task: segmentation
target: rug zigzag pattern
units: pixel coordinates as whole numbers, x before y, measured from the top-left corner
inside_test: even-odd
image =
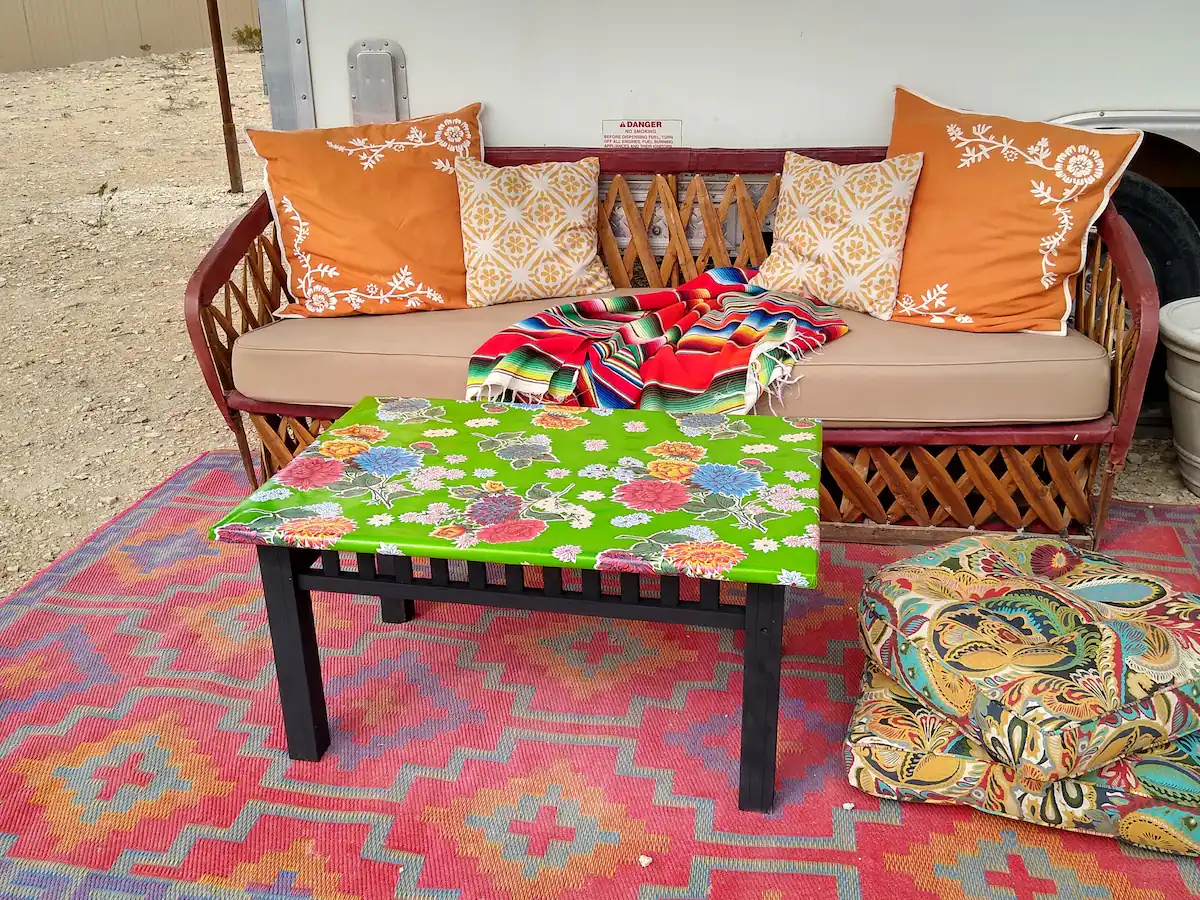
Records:
[[[45,899],[120,897],[124,900],[386,900],[488,900],[611,896],[684,900],[901,897],[954,898],[1033,896],[1048,883],[1069,895],[1171,900],[1200,894],[1197,861],[1162,857],[1105,840],[1041,829],[962,810],[878,801],[846,784],[841,743],[863,663],[850,601],[874,568],[903,554],[897,548],[834,546],[823,551],[821,588],[795,597],[786,624],[777,809],[765,817],[736,810],[741,639],[703,629],[417,603],[418,619],[405,626],[384,625],[371,598],[314,597],[335,740],[321,764],[294,763],[286,757],[264,612],[251,550],[205,542],[205,529],[244,491],[235,455],[216,452],[190,465],[0,605],[0,896]],[[1109,550],[1199,591],[1200,539],[1195,510],[1116,506]]]

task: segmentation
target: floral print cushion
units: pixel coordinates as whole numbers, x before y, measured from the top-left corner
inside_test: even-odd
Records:
[[[871,795],[895,800],[958,804],[1031,823],[1113,837],[1157,851],[1191,855],[1200,855],[1200,735],[1191,734],[1109,763],[1085,775],[1060,779],[1035,790],[1021,783],[1013,769],[997,761],[950,720],[927,708],[924,701],[868,662],[861,695],[844,745],[850,783]]]
[[[868,652],[886,672],[999,762],[1014,769],[1020,781],[1035,791],[1053,780],[1097,770],[1124,756],[1200,729],[1200,597],[1174,591],[1167,581],[1130,570],[1102,554],[1079,550],[1064,542],[1040,536],[1013,538],[967,538],[881,569],[865,586],[859,605],[860,631]]]

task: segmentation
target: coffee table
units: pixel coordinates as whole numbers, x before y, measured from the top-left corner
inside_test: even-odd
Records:
[[[807,419],[629,411],[403,398],[365,398],[212,529],[214,540],[257,545],[289,752],[293,759],[319,761],[330,740],[310,591],[379,596],[383,621],[400,624],[414,617],[414,599],[706,626],[745,631],[739,807],[763,812],[773,805],[785,589],[813,584],[817,570],[821,426]],[[722,594],[722,580],[745,584],[745,604]],[[343,568],[342,551],[357,554],[356,569]],[[698,591],[682,590],[680,579],[699,579]],[[488,564],[503,565],[502,577],[489,579]]]

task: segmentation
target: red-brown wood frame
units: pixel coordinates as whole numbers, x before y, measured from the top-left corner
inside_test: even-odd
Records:
[[[1114,303],[1121,322],[1115,333],[1105,306],[1100,327],[1114,361],[1114,405],[1106,416],[1091,422],[1065,424],[882,429],[830,428],[825,433],[827,464],[846,473],[857,472],[858,486],[839,484],[844,495],[839,504],[822,486],[822,510],[835,519],[829,533],[845,539],[927,541],[995,523],[967,519],[969,512],[950,488],[954,479],[971,490],[970,475],[951,475],[945,467],[959,455],[976,477],[974,488],[984,498],[975,519],[1000,516],[1009,531],[1055,522],[1084,527],[1075,537],[1091,543],[1102,530],[1116,475],[1122,470],[1133,436],[1158,332],[1158,298],[1152,271],[1129,225],[1111,205],[1097,222],[1098,237],[1106,252],[1106,303]],[[191,278],[185,294],[185,320],[203,378],[237,441],[252,481],[271,472],[284,459],[272,461],[265,446],[262,472],[255,472],[241,415],[248,414],[264,441],[281,448],[270,431],[285,432],[290,422],[302,433],[297,448],[344,409],[258,401],[235,390],[228,360],[218,363],[216,328],[204,313],[224,291],[254,245],[273,222],[264,194],[218,238]],[[785,149],[706,149],[616,150],[552,147],[489,148],[485,157],[493,164],[505,165],[599,157],[602,176],[774,175],[782,171]],[[804,149],[804,154],[842,164],[876,161],[885,156],[883,147]],[[869,485],[872,492],[889,491],[885,503],[862,497],[877,513],[890,503],[887,524],[864,520],[855,500]],[[1091,513],[1084,522],[1079,519],[1079,485],[1056,492],[1059,476],[1078,482],[1084,476]],[[1006,460],[1010,470],[1000,479],[978,471],[981,458]],[[1094,308],[1099,287],[1101,259],[1097,248],[1090,289]],[[924,506],[924,491],[944,507],[932,520]],[[1077,455],[1069,472],[1064,455],[1072,448],[1089,448],[1086,458]],[[1017,510],[1002,493],[1006,491],[1028,503],[1028,511]],[[1021,454],[1051,480],[1043,485]],[[923,448],[940,449],[936,466]],[[847,509],[854,521],[844,521]]]

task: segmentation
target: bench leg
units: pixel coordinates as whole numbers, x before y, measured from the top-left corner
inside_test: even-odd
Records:
[[[300,760],[318,761],[329,746],[330,736],[310,593],[296,588],[293,551],[287,548],[259,546],[258,553],[288,747],[289,757]]]
[[[784,586],[747,585],[740,776],[739,782],[739,808],[745,811],[768,812],[773,805],[775,781],[784,612]]]
[[[386,597],[381,599],[381,618],[384,623],[391,624],[405,624],[415,617],[415,601],[410,598],[399,599]]]

